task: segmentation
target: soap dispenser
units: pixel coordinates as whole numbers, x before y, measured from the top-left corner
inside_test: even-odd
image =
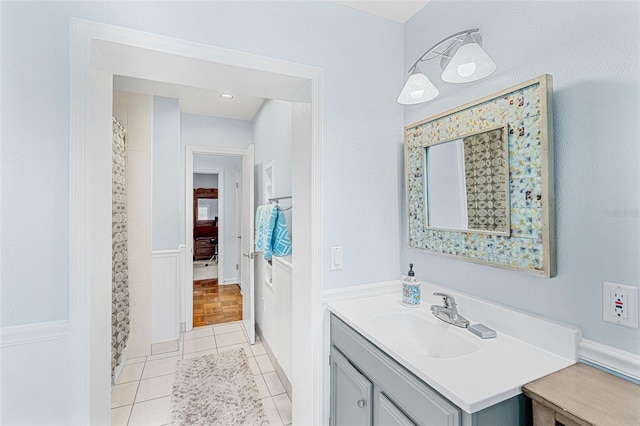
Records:
[[[410,268],[407,275],[403,277],[402,282],[402,301],[404,305],[411,307],[418,307],[421,302],[421,295],[420,282],[415,278],[415,274],[413,270],[413,264],[409,264]]]

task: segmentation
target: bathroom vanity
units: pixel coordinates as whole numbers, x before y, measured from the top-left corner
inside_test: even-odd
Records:
[[[434,317],[429,310],[430,304],[441,302],[439,298],[431,297],[418,308],[407,308],[400,303],[400,292],[389,294],[329,303],[330,317],[330,360],[331,370],[330,425],[385,425],[510,426],[525,425],[531,411],[530,401],[520,392],[522,385],[574,364],[577,359],[578,330],[532,317],[462,295],[455,295],[460,312],[474,323],[482,322],[497,329],[497,338],[482,340],[465,329],[448,324]],[[423,295],[443,290],[423,284]],[[486,320],[495,315],[502,320],[491,323]],[[519,332],[526,334],[525,338],[509,335]]]

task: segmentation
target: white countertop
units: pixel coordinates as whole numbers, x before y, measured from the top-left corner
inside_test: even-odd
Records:
[[[329,310],[437,391],[468,413],[473,413],[520,394],[522,385],[574,364],[578,358],[578,342],[581,334],[578,329],[531,316],[445,289],[422,283],[423,303],[417,308],[405,307],[401,302],[400,290],[392,294],[378,295],[328,303]],[[474,340],[481,348],[472,353],[452,358],[435,358],[422,355],[407,349],[392,339],[388,339],[373,325],[372,314],[389,314],[409,311],[452,328],[451,333],[461,333],[460,337]],[[435,290],[453,295],[456,299],[459,313],[469,319],[471,324],[482,322],[497,331],[497,337],[492,339],[481,339],[465,329],[444,323],[432,315],[430,309],[431,304],[441,304],[441,298],[431,295]],[[485,318],[499,317],[490,323]]]

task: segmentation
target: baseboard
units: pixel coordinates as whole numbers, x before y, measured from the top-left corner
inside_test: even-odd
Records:
[[[223,281],[218,284],[220,285],[224,285],[239,284],[239,281],[237,277],[233,278],[230,278],[222,280]]]
[[[0,347],[24,344],[40,341],[53,340],[63,338],[69,335],[69,320],[61,320],[59,321],[51,321],[18,326],[4,327],[0,329]]]
[[[580,342],[580,353],[581,359],[587,363],[604,369],[623,378],[639,383],[640,381],[640,355],[635,354],[628,352],[583,338]]]
[[[322,298],[323,302],[326,303],[373,296],[398,292],[399,296],[401,288],[399,279],[398,280],[390,281],[352,286],[333,289],[323,291]]]
[[[259,326],[256,323],[256,333],[259,337],[269,359],[273,365],[276,373],[278,377],[283,385],[287,394],[292,401],[293,399],[292,384],[273,353]]]

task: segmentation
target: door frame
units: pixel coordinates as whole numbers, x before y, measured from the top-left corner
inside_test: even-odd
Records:
[[[304,213],[298,215],[299,231],[293,237],[293,278],[296,283],[293,294],[292,321],[294,325],[292,355],[297,361],[291,377],[296,394],[292,415],[294,424],[323,424],[325,403],[324,382],[323,308],[322,171],[323,108],[323,72],[321,68],[102,23],[75,18],[70,18],[70,114],[69,175],[69,314],[72,366],[73,424],[109,424],[110,412],[111,273],[111,116],[114,73],[148,79],[138,68],[145,64],[128,64],[128,71],[120,71],[123,64],[103,54],[98,45],[102,42],[110,43],[117,52],[139,48],[174,56],[280,74],[287,77],[302,78],[308,82],[309,98],[301,101],[309,103],[310,129],[307,139],[293,145],[293,159],[304,159],[306,167],[295,167],[292,192],[297,206]]]
[[[189,194],[193,200],[193,173],[218,174],[219,223],[218,230],[218,281],[221,285],[224,269],[222,263],[221,248],[224,243],[224,231],[220,224],[224,224],[223,220],[224,213],[223,209],[225,204],[222,198],[225,194],[224,187],[224,170],[206,171],[194,170],[193,161],[195,155],[202,154],[241,157],[245,150],[212,146],[188,145],[185,148],[185,237],[185,261],[184,288],[179,290],[183,294],[185,331],[191,331],[193,328],[193,239],[188,237],[193,231],[193,201],[189,203]]]

